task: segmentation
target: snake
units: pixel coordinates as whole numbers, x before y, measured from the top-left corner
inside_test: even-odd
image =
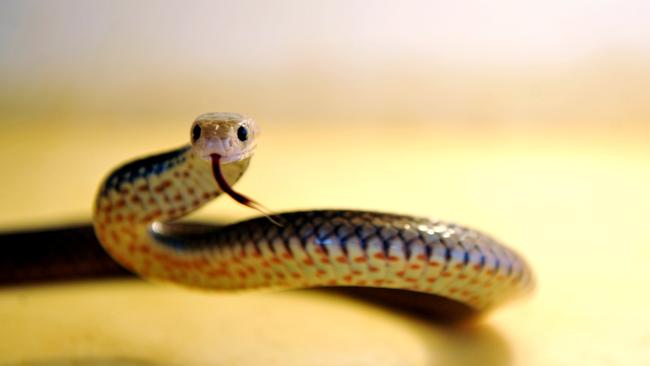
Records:
[[[107,252],[126,269],[155,282],[169,282],[195,288],[230,291],[250,289],[288,289],[330,287],[350,288],[358,291],[389,290],[404,298],[413,298],[424,308],[442,299],[480,313],[527,293],[535,286],[532,270],[520,254],[479,231],[456,224],[439,220],[391,213],[354,210],[314,210],[272,213],[256,201],[234,190],[234,186],[248,168],[257,144],[260,128],[254,119],[238,113],[214,112],[199,115],[192,124],[188,143],[167,151],[128,162],[111,171],[99,186],[93,210],[93,227],[98,240]],[[221,195],[228,195],[239,203],[259,210],[264,215],[228,225],[186,223],[180,220]]]

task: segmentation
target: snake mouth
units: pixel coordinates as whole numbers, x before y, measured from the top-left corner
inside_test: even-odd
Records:
[[[226,164],[235,162],[243,160],[253,155],[254,149],[251,148],[237,153],[225,153],[219,150],[214,151],[202,152],[198,152],[197,155],[202,159],[208,161],[213,162],[213,156],[218,155],[220,164]]]
[[[219,155],[221,164],[225,164],[237,162],[243,160],[252,156],[256,147],[254,140],[244,146],[233,143],[231,138],[219,138],[203,139],[203,138],[192,143],[192,149],[195,155],[206,161],[211,161],[214,154]]]

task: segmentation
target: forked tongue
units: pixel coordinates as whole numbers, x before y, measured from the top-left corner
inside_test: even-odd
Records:
[[[216,154],[211,154],[212,172],[217,183],[221,190],[237,202],[243,205],[258,211],[273,223],[279,226],[283,225],[279,222],[280,218],[272,214],[270,210],[258,202],[234,190],[227,181],[226,181],[221,168],[221,155],[214,153]]]

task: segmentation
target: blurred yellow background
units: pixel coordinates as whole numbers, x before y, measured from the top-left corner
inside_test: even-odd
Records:
[[[275,210],[339,207],[381,210],[440,217],[487,231],[524,254],[538,273],[539,288],[533,296],[487,316],[479,325],[457,330],[327,294],[301,293],[207,294],[132,281],[5,289],[0,292],[0,364],[247,365],[257,364],[398,365],[576,365],[650,364],[650,298],[647,294],[650,233],[647,227],[650,194],[650,4],[642,1],[506,1],[502,2],[258,1],[233,2],[5,1],[0,5],[0,187],[0,228],[4,230],[87,221],[97,183],[109,169],[124,160],[187,142],[192,118],[206,111],[236,111],[255,117],[264,129],[257,155],[238,188]],[[199,213],[199,217],[229,220],[256,215],[222,198]]]

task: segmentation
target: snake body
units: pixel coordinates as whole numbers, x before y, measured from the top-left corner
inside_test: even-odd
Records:
[[[234,185],[248,167],[254,146],[257,128],[253,120],[237,114],[213,113],[199,116],[192,130],[192,144],[125,164],[110,173],[101,185],[96,198],[93,223],[97,237],[110,255],[125,267],[143,277],[202,288],[230,290],[256,288],[299,288],[329,286],[351,286],[387,288],[440,296],[478,310],[487,309],[530,290],[533,282],[530,268],[517,253],[478,231],[442,221],[387,213],[343,210],[320,210],[284,213],[274,216],[283,225],[278,225],[264,216],[222,227],[175,222],[223,193],[224,189],[215,182],[213,168],[206,157],[218,153],[223,159],[222,174],[228,184]],[[246,127],[246,140],[241,142],[242,126]],[[201,130],[197,137],[197,124]]]

